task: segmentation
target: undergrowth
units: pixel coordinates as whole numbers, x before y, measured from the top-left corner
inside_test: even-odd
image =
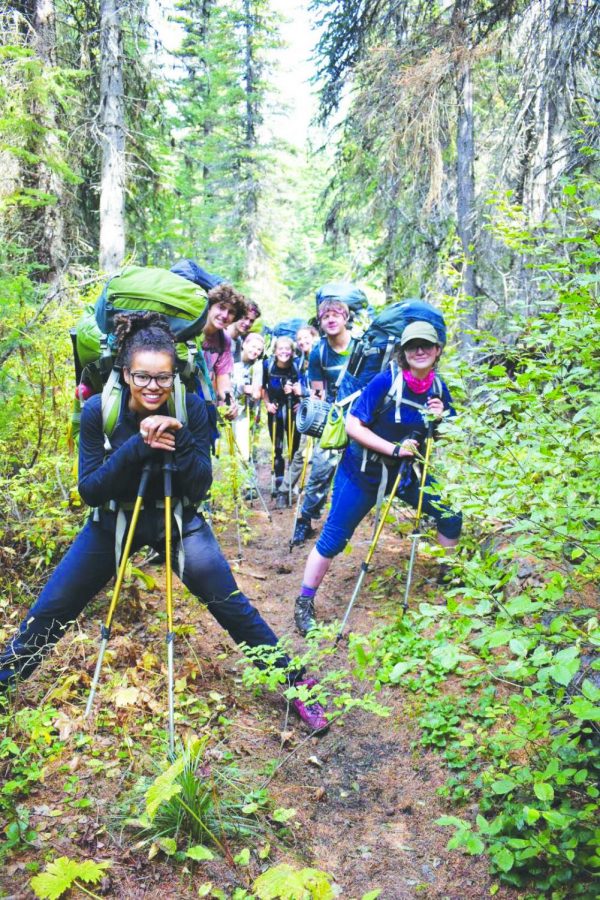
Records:
[[[446,441],[433,462],[449,499],[466,514],[468,527],[456,565],[464,586],[447,590],[445,606],[423,601],[398,622],[350,642],[357,676],[374,681],[375,687],[398,684],[405,692],[421,734],[415,742],[415,754],[430,750],[442,754],[450,774],[441,792],[451,811],[437,822],[454,830],[449,846],[474,855],[489,854],[491,869],[501,881],[544,898],[595,897],[600,871],[600,637],[598,599],[594,585],[599,574],[600,518],[596,500],[600,468],[594,446],[600,414],[599,361],[594,338],[600,325],[597,270],[600,252],[594,209],[598,186],[581,180],[565,189],[563,226],[533,234],[525,228],[519,209],[506,201],[496,203],[490,225],[510,248],[526,252],[540,291],[538,316],[506,323],[513,336],[508,344],[480,334],[480,350],[490,363],[469,369],[450,360],[449,369],[453,392],[461,398],[461,416],[443,425]],[[396,589],[398,606],[402,593],[397,579],[391,579],[385,587],[387,600]],[[462,817],[451,813],[465,804],[469,813]]]

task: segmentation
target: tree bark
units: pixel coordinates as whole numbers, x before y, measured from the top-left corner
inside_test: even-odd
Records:
[[[554,135],[557,118],[556,91],[556,78],[558,27],[558,3],[554,0],[541,0],[540,7],[538,30],[539,37],[537,58],[539,86],[535,100],[533,115],[533,148],[525,190],[525,206],[532,224],[537,225],[543,221],[547,213],[551,188],[554,178]]]
[[[122,265],[125,255],[125,195],[126,177],[125,154],[125,119],[122,64],[123,60],[121,20],[117,0],[101,0],[100,11],[101,22],[100,33],[101,52],[100,69],[101,180],[100,187],[100,220],[99,265],[101,270],[112,273]]]
[[[247,276],[250,281],[258,276],[259,262],[258,207],[258,182],[256,175],[257,128],[259,117],[256,96],[258,77],[258,66],[255,54],[254,38],[255,24],[255,13],[252,0],[244,0],[245,60],[244,82],[245,88],[245,140],[244,187],[246,263]]]
[[[42,227],[40,260],[47,266],[47,277],[50,282],[56,281],[68,258],[65,224],[67,205],[64,179],[43,161],[39,166],[38,175],[39,189],[56,199],[42,208]],[[47,66],[56,66],[56,25],[54,0],[36,0],[33,21],[38,55]],[[46,151],[41,155],[59,157],[61,150],[56,132],[57,125],[56,110],[49,104],[43,116],[47,127],[45,138]]]
[[[457,192],[457,230],[463,253],[462,285],[465,303],[460,340],[464,348],[472,347],[475,342],[474,335],[466,332],[476,330],[478,326],[478,315],[476,295],[476,276],[474,260],[475,225],[475,189],[474,158],[475,152],[473,98],[471,67],[469,56],[469,43],[464,23],[469,2],[459,1],[455,8],[459,30],[462,34],[456,80],[457,108],[457,136],[456,140],[457,154],[456,174]]]

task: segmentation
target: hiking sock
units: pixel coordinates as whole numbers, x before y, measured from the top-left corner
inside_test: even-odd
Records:
[[[312,588],[303,584],[302,584],[299,597],[304,597],[314,599],[317,592],[318,588]]]

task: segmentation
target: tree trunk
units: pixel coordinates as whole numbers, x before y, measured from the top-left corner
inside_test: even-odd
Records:
[[[47,268],[47,277],[50,282],[56,281],[67,260],[68,255],[65,232],[65,222],[67,206],[64,179],[43,162],[38,167],[38,188],[55,199],[41,209],[41,252],[38,257]],[[33,20],[38,55],[47,66],[56,66],[56,36],[54,0],[36,0]],[[41,155],[60,158],[61,150],[56,132],[57,127],[56,112],[53,106],[48,105],[43,114],[43,119],[47,129],[44,140],[47,150]]]
[[[100,35],[101,54],[100,65],[100,101],[101,157],[99,266],[102,271],[112,273],[122,265],[125,254],[125,122],[122,63],[123,59],[121,22],[117,0],[101,0],[100,13],[101,20]]]
[[[556,96],[554,92],[556,88],[557,43],[559,39],[558,18],[559,14],[557,0],[541,0],[539,13],[537,67],[539,83],[533,111],[533,149],[525,189],[525,205],[530,221],[534,225],[540,224],[544,219],[548,210],[549,198],[554,176],[554,134],[557,118]]]
[[[257,106],[256,93],[258,78],[257,63],[255,55],[254,36],[255,26],[253,5],[252,0],[244,0],[245,60],[244,82],[245,86],[245,137],[244,188],[246,263],[247,276],[250,281],[258,276],[259,262],[258,212],[258,182],[256,175],[257,128],[259,117]]]
[[[464,328],[472,331],[477,329],[478,325],[474,255],[475,227],[474,130],[473,99],[470,61],[464,57],[459,65],[456,89],[458,110],[457,123],[457,229],[463,252],[463,270],[462,281],[465,306],[462,321]],[[461,331],[461,345],[466,348],[473,346],[475,340],[473,335]]]
[[[398,250],[397,246],[400,222],[399,199],[399,177],[398,173],[393,173],[390,178],[387,206],[388,210],[386,220],[386,232],[385,272],[384,287],[386,302],[391,302],[394,296],[398,271]]]

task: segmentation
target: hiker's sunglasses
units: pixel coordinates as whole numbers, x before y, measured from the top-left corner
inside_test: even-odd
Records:
[[[156,375],[151,375],[147,373],[138,371],[131,371],[130,374],[133,384],[137,387],[142,388],[149,386],[154,381],[158,387],[165,389],[172,387],[174,382],[174,373],[160,373]]]
[[[410,341],[404,345],[403,350],[406,352],[415,352],[419,350],[422,350],[429,353],[433,349],[438,345],[431,342],[424,340],[416,340]]]

